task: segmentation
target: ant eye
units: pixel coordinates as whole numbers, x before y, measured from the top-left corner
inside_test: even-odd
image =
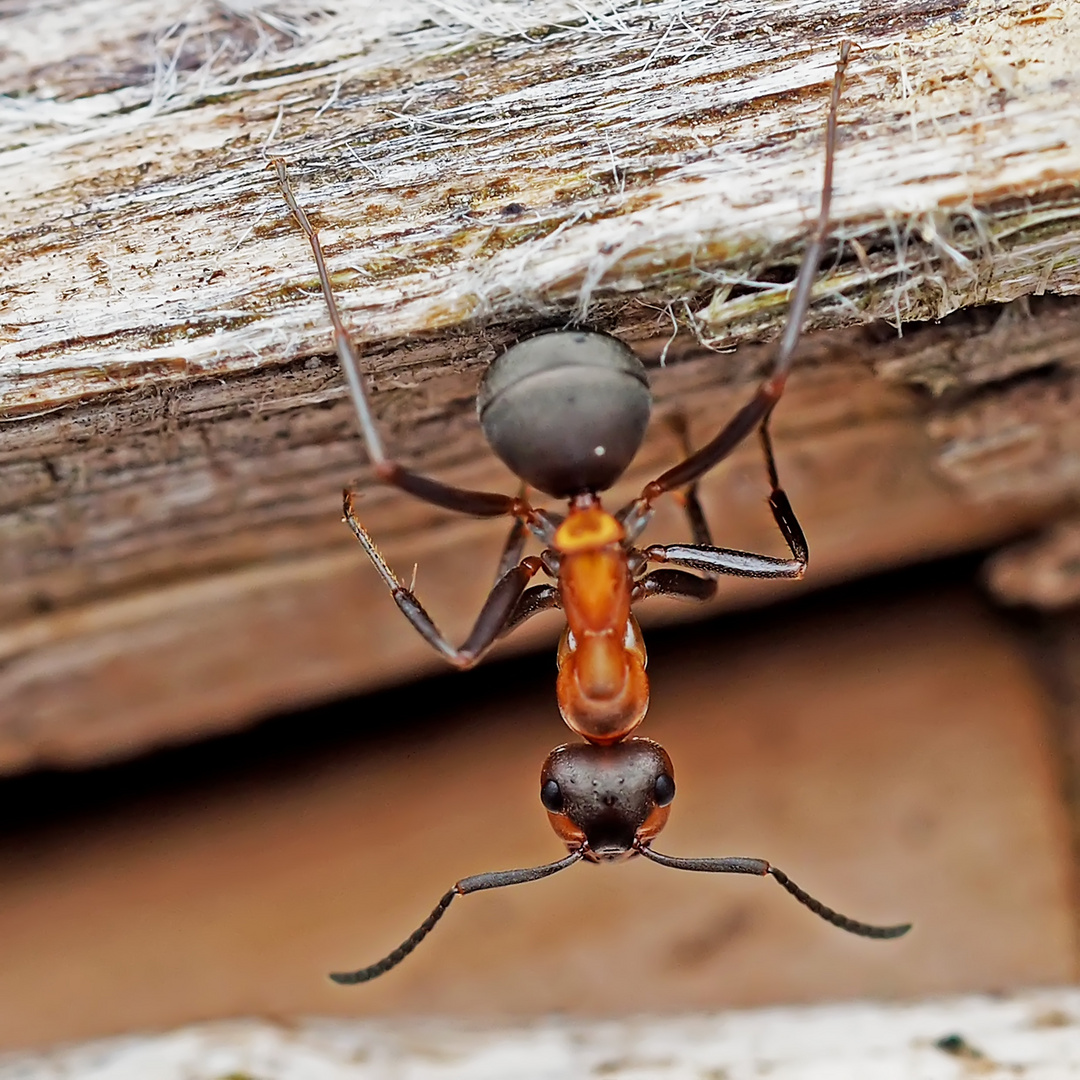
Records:
[[[555,780],[551,779],[542,785],[540,796],[541,801],[544,807],[551,813],[562,813],[564,803],[562,794],[558,784]]]
[[[675,783],[672,777],[665,773],[661,773],[657,778],[654,785],[654,794],[657,805],[663,807],[668,805],[673,801],[676,792]]]

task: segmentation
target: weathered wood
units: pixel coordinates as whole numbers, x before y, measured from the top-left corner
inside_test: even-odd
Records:
[[[774,337],[819,191],[826,89],[840,36],[860,43],[844,96],[834,215],[837,232],[809,321],[821,331],[776,422],[787,483],[812,532],[813,581],[1004,537],[1052,518],[1077,492],[1077,307],[1051,298],[997,322],[978,313],[889,342],[844,325],[941,317],[972,305],[1079,289],[1080,133],[1076,5],[894,0],[867,9],[808,0],[772,5],[764,24],[759,3],[439,3],[411,0],[359,16],[296,3],[269,15],[247,7],[131,4],[106,13],[86,0],[58,10],[17,9],[5,19],[0,71],[0,267],[0,619],[0,768],[118,753],[428,667],[433,660],[401,624],[338,522],[338,489],[352,481],[364,488],[363,514],[399,566],[423,555],[420,584],[448,625],[465,626],[488,572],[472,568],[467,547],[482,535],[490,559],[499,539],[370,487],[306,248],[264,166],[267,152],[286,156],[301,198],[323,229],[337,290],[375,381],[377,410],[396,451],[442,475],[474,483],[510,483],[486,455],[470,412],[477,374],[506,341],[575,318],[635,340],[651,358],[662,405],[689,407],[699,438],[737,402],[768,360],[760,346],[730,356],[708,351]],[[708,494],[731,542],[773,543],[760,511],[758,468],[745,457]],[[634,476],[640,481],[673,451],[658,431]]]
[[[194,1026],[154,1035],[96,1042],[0,1060],[0,1080],[52,1080],[59,1075],[76,1080],[215,1080],[223,1076],[269,1080],[366,1080],[391,1074],[401,1080],[473,1080],[478,1077],[513,1076],[521,1080],[546,1080],[550,1077],[601,1075],[616,1080],[678,1080],[690,1076],[716,1080],[754,1080],[766,1072],[774,1080],[798,1080],[823,1074],[838,1080],[904,1076],[950,1080],[976,1076],[989,1080],[1006,1080],[1018,1074],[1033,1080],[1060,1080],[1080,1072],[1077,1031],[1080,993],[1061,987],[1007,996],[951,998],[901,1004],[842,1003],[806,1008],[777,1008],[687,1017],[646,1016],[591,1024],[554,1017],[534,1024],[499,1027],[432,1021],[385,1024],[316,1020],[287,1025],[268,1020],[237,1020]]]
[[[1059,521],[1035,539],[1020,541],[1001,550],[987,564],[987,582],[994,594],[1001,599],[1014,604],[1027,604],[1050,610],[1076,606],[1080,601],[1080,520],[1073,516]]]

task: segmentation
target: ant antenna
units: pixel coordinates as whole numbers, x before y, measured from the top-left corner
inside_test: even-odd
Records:
[[[888,939],[901,937],[911,929],[911,923],[885,927],[868,924],[854,920],[829,908],[803,890],[781,871],[762,859],[736,857],[714,858],[681,858],[664,855],[654,851],[645,845],[635,841],[634,850],[660,865],[681,870],[701,872],[751,874],[761,876],[770,875],[776,879],[781,886],[801,903],[829,923],[855,935],[877,939]]]
[[[561,860],[531,868],[483,873],[460,880],[444,894],[430,915],[395,949],[382,960],[355,971],[330,973],[331,980],[342,985],[354,985],[371,981],[396,967],[412,953],[438,923],[456,896],[540,880],[567,868],[591,853],[587,841]],[[798,901],[829,923],[856,935],[876,939],[900,938],[911,929],[911,924],[882,927],[856,921],[829,908],[803,890],[781,871],[762,859],[738,857],[710,858],[678,858],[656,852],[636,839],[631,850],[661,865],[675,869],[702,872],[750,874],[760,876],[771,875]]]
[[[446,892],[430,915],[406,940],[382,960],[356,971],[330,973],[331,980],[342,985],[354,985],[372,980],[392,969],[406,959],[433,929],[456,896],[470,893],[540,880],[572,865],[582,859],[585,853],[585,844],[566,857],[556,862],[531,868],[483,873],[460,880]]]

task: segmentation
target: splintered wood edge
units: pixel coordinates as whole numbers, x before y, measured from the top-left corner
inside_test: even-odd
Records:
[[[839,240],[815,289],[810,325],[937,318],[964,306],[1036,293],[1078,291],[1077,216],[1080,211],[1079,8],[1001,3],[993,11],[957,0],[920,4],[894,0],[865,14],[845,4],[803,0],[778,5],[763,26],[759,5],[674,0],[638,5],[544,3],[444,5],[408,0],[363,20],[298,6],[292,18],[270,22],[209,6],[193,15],[182,0],[126,7],[107,23],[71,4],[46,40],[31,8],[5,22],[10,44],[0,79],[14,104],[0,114],[0,250],[6,286],[0,337],[0,416],[13,421],[81,402],[248,373],[331,348],[310,254],[265,167],[269,154],[285,157],[300,198],[323,230],[335,286],[357,341],[390,371],[416,367],[403,343],[435,343],[440,365],[476,366],[522,331],[578,319],[637,338],[685,327],[719,348],[775,335],[787,311],[787,287],[819,199],[825,111],[839,39],[857,42],[843,98],[833,218]],[[101,66],[88,71],[85,55],[102,55]]]

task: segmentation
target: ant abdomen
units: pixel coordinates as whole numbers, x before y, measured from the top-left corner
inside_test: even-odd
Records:
[[[506,465],[531,486],[557,499],[610,488],[624,472],[641,445],[650,416],[651,396],[643,363],[623,342],[604,333],[579,331],[560,331],[540,335],[514,345],[494,361],[483,378],[477,400],[478,417],[489,445]]]

